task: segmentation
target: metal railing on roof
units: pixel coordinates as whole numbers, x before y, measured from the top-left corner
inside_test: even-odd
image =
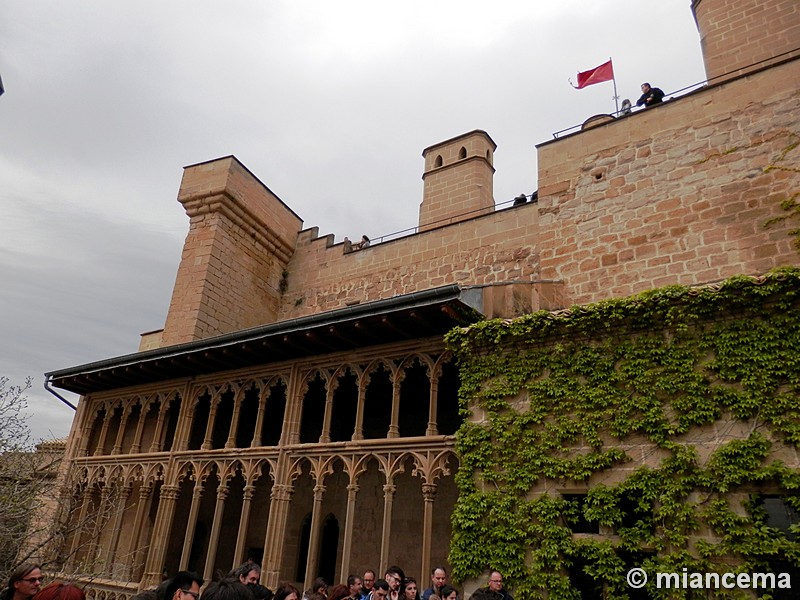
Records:
[[[758,70],[771,63],[780,62],[800,53],[800,48],[794,49],[744,66],[706,80],[698,82],[665,94],[663,104],[694,91],[730,78],[748,74]],[[622,109],[609,113],[602,114],[615,119],[627,117],[636,112],[640,112],[648,108],[656,108],[658,104],[653,107],[637,107],[633,106],[629,109]],[[553,138],[558,138],[581,130],[587,121],[553,133]]]
[[[665,98],[669,96],[668,102],[678,96],[682,96],[699,89],[719,82],[724,79],[729,79],[734,76],[744,75],[762,68],[770,63],[774,63],[793,58],[793,55],[800,55],[800,47],[784,53],[756,62],[709,79],[692,84],[665,94]],[[489,214],[489,208],[484,208],[461,213],[427,224],[425,228],[442,226],[455,221],[459,221],[470,216],[479,216],[483,214]],[[370,241],[373,245],[398,239],[419,233],[420,227],[416,226],[375,237]],[[519,197],[494,204],[494,211],[505,208],[511,208],[519,205]],[[644,108],[631,107],[631,111],[624,114],[622,109],[608,115],[616,118],[623,118],[637,112],[641,112]],[[554,133],[552,137],[557,138],[561,135],[580,130],[582,123]],[[537,198],[535,193],[525,196],[526,200],[535,202]]]
[[[537,192],[530,194],[521,194],[512,199],[496,203],[491,207],[476,209],[455,214],[445,218],[425,224],[426,230],[446,225],[454,222],[458,222],[470,218],[493,213],[503,209],[515,207],[524,204],[537,201]],[[420,232],[420,226],[415,226],[387,234],[385,234],[371,239],[371,245],[382,243],[409,236],[414,235]],[[520,201],[524,196],[525,202]]]

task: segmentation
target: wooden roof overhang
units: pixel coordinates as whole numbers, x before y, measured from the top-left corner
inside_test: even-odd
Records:
[[[46,373],[46,384],[80,394],[163,381],[218,371],[241,368],[371,346],[442,335],[454,327],[472,324],[483,318],[481,289],[451,285],[381,300],[349,306],[326,312],[269,324],[209,338],[131,354]]]

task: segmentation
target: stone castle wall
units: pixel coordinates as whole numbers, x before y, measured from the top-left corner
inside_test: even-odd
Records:
[[[181,343],[239,330],[276,320],[285,266],[294,249],[297,233],[303,222],[265,186],[232,156],[186,168],[178,197],[190,218],[190,229],[186,239],[162,339],[163,345]]]
[[[796,61],[669,102],[663,105],[575,135],[539,146],[539,233],[537,244],[541,257],[541,278],[562,280],[569,304],[582,304],[671,284],[689,285],[716,281],[738,274],[758,274],[783,264],[798,264],[787,222],[765,229],[765,222],[784,213],[779,204],[798,192],[800,151],[793,148],[800,135],[796,118],[800,105],[800,93],[786,81],[800,80],[800,61]]]
[[[737,75],[740,69],[765,61],[769,62],[789,52],[800,49],[800,4],[795,0],[722,0],[694,0],[692,7],[700,34],[706,72],[708,80],[720,80]]]

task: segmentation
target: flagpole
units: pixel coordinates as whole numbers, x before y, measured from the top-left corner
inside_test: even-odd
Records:
[[[612,78],[614,89],[614,97],[616,109],[615,116],[619,116],[619,97],[617,91],[615,76],[613,69],[613,61],[612,63]],[[611,57],[609,57],[609,61],[612,61]]]

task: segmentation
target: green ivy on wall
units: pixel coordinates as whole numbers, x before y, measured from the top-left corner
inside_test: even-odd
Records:
[[[761,278],[735,277],[719,285],[696,288],[673,286],[556,313],[542,311],[513,320],[491,320],[450,332],[445,340],[461,368],[460,402],[466,419],[457,436],[459,497],[452,517],[453,531],[450,559],[456,580],[479,577],[486,568],[498,568],[514,587],[516,598],[581,599],[574,577],[594,587],[586,597],[629,598],[625,574],[633,565],[654,572],[742,572],[769,571],[777,564],[800,567],[800,545],[792,534],[769,526],[759,494],[777,495],[800,512],[800,472],[795,468],[800,440],[800,269],[783,267]],[[602,535],[572,534],[577,522],[591,523]],[[682,597],[682,591],[647,589],[652,597]],[[560,492],[586,489],[582,502]],[[710,597],[739,597],[736,591],[715,590]]]

